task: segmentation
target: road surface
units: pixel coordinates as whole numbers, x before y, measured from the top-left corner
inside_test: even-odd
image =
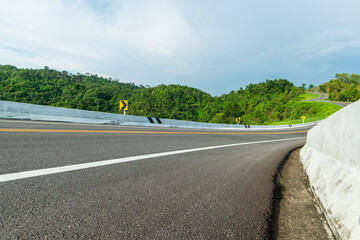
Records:
[[[206,130],[154,128],[35,122],[0,120],[0,239],[268,239],[271,231],[269,220],[272,210],[274,184],[273,177],[280,163],[289,151],[304,144],[307,128],[274,131],[230,130]]]
[[[307,92],[310,93],[315,94],[319,96],[318,98],[312,99],[310,100],[313,101],[322,101],[328,98],[329,97],[328,94],[324,93],[314,92]]]
[[[342,107],[345,107],[352,103],[351,102],[347,102],[333,101],[328,101],[324,100],[329,98],[329,95],[325,93],[313,92],[307,92],[310,93],[315,94],[319,96],[319,97],[314,99],[308,100],[306,101],[316,101],[327,102],[338,105]]]

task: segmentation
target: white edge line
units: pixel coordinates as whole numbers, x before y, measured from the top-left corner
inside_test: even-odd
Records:
[[[200,151],[222,148],[237,146],[255,144],[285,141],[303,139],[307,137],[299,137],[297,138],[292,138],[272,140],[261,141],[230,144],[198,148],[172,151],[168,152],[148,154],[136,156],[107,160],[72,165],[57,167],[43,169],[37,170],[33,170],[15,173],[7,174],[0,175],[0,182],[6,182],[15,180],[28,178],[47,175],[78,170],[97,167],[115,164],[120,163],[140,160],[144,159],[160,157],[179,154]]]

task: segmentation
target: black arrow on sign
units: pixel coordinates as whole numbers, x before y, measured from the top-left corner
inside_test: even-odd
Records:
[[[127,106],[126,102],[122,100],[121,99],[122,106],[120,110],[125,110]]]

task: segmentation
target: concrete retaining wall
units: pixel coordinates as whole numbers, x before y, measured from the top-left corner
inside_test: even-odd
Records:
[[[323,121],[318,125],[309,131],[306,144],[302,149],[300,155],[301,161],[308,176],[312,191],[318,199],[334,233],[340,239],[360,239],[360,100],[339,111]]]
[[[150,122],[149,118],[137,116],[118,114],[89,111],[56,107],[38,105],[32,104],[20,103],[4,101],[0,101],[0,119],[11,119],[30,120],[51,121],[70,122],[79,123],[102,124],[127,125],[153,126],[164,127],[198,128],[235,129],[245,129],[245,125],[204,123],[191,121],[185,121],[159,118],[161,124],[154,118],[150,118],[154,123]],[[316,124],[318,123],[309,123],[305,124],[274,126],[250,126],[251,129],[277,129],[303,127]]]

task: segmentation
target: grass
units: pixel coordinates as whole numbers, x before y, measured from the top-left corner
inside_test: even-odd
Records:
[[[318,102],[301,102],[294,101],[296,102],[289,103],[287,106],[290,112],[291,111],[300,113],[306,117],[304,123],[314,122],[317,121],[322,120],[330,116],[334,113],[341,109],[342,107],[335,104],[330,103]],[[293,116],[298,115],[297,119],[286,119],[282,121],[268,123],[268,125],[282,125],[297,124],[301,124],[302,120],[298,113]]]
[[[301,94],[294,99],[295,100],[301,101],[302,99],[307,100],[315,99],[319,97],[319,95],[311,93],[303,93],[305,94]]]
[[[284,125],[297,124],[301,124],[303,123],[302,119],[296,119],[294,120],[286,120],[278,122],[274,122],[267,124],[270,125]],[[304,122],[305,123],[307,123],[319,121],[324,119],[328,117],[322,116],[318,116],[320,117],[310,117],[305,119]]]

